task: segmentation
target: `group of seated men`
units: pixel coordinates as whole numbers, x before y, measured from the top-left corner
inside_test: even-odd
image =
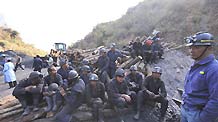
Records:
[[[141,108],[145,101],[152,101],[161,103],[161,110],[160,108],[161,119],[164,118],[168,105],[168,101],[166,98],[167,95],[164,83],[160,78],[163,70],[159,67],[154,67],[150,76],[144,77],[144,75],[138,71],[136,66],[133,64],[127,72],[120,68],[116,69],[114,76],[110,81],[106,83],[101,81],[99,76],[92,71],[89,66],[86,65],[82,66],[81,71],[77,71],[69,66],[64,62],[60,63],[61,68],[57,70],[56,66],[51,66],[47,69],[48,75],[44,77],[39,71],[34,71],[30,74],[28,78],[19,82],[19,83],[15,88],[12,94],[18,99],[24,109],[23,116],[29,115],[31,111],[38,111],[40,107],[40,102],[45,99],[47,106],[43,110],[52,116],[53,116],[55,122],[70,122],[72,118],[72,113],[80,106],[85,103],[92,108],[92,114],[94,119],[99,122],[104,122],[103,110],[106,105],[109,105],[115,108],[120,109],[125,107],[132,106],[136,110],[136,114],[133,119],[140,119]]]
[[[134,41],[133,39],[129,44],[129,46],[131,50],[131,55],[133,58],[137,56],[142,56],[142,57],[144,61],[144,63],[155,63],[158,59],[162,59],[163,57],[162,58],[163,52],[163,48],[161,44],[160,31],[157,31],[154,36],[154,37],[147,38],[145,37],[139,38],[141,37],[136,37]]]

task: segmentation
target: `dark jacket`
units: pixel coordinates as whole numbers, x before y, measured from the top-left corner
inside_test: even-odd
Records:
[[[86,84],[90,83],[89,82],[89,76],[92,74],[90,73],[86,74],[80,74],[80,77],[84,82]]]
[[[148,91],[155,93],[153,94],[157,95],[159,94],[163,97],[166,97],[167,96],[167,92],[166,91],[164,82],[160,79],[156,79],[151,76],[147,76],[149,77],[146,77],[143,83],[142,88],[144,90],[150,90]],[[160,90],[160,93],[159,92]]]
[[[97,85],[94,89],[90,83],[88,84],[87,84],[85,92],[86,100],[86,101],[88,104],[92,104],[93,100],[93,98],[101,98],[101,99],[104,103],[106,101],[105,94],[105,87],[103,83],[99,82],[98,81],[96,85]]]
[[[54,79],[50,77],[52,76],[48,75],[45,77],[44,78],[44,86],[48,86],[52,83],[55,83],[59,85],[59,86],[63,84],[62,76],[61,75],[57,73],[55,77],[54,78]]]
[[[110,58],[109,60],[108,56],[100,56],[97,61],[97,66],[101,72],[102,74],[103,71],[107,71],[107,70],[109,66]]]
[[[156,42],[152,44],[151,47],[152,52],[163,52],[163,47],[158,43]]]
[[[142,43],[140,42],[134,42],[133,45],[133,49],[139,51],[143,50],[142,49]]]
[[[137,86],[134,86],[138,89],[141,89],[144,78],[144,75],[142,73],[138,72],[137,71],[135,75],[132,75],[131,73],[126,76],[125,79],[128,84],[129,88],[133,87],[132,83],[133,84]]]
[[[70,67],[70,66],[65,70],[62,68],[58,69],[57,73],[61,75],[63,80],[68,78],[68,74],[72,69],[73,71],[73,67]]]
[[[144,43],[142,47],[143,51],[143,52],[147,52],[151,51],[151,46],[149,46],[145,44]]]
[[[39,58],[35,58],[33,62],[33,68],[37,70],[40,69],[42,69],[43,63],[41,59]]]
[[[81,105],[84,99],[85,85],[85,84],[83,80],[81,79],[77,79],[73,85],[69,84],[65,83],[67,84],[64,84],[65,89],[64,87],[65,91],[66,89],[66,96],[65,94],[64,98],[66,102],[66,104],[72,105],[76,107],[80,105],[80,103]]]
[[[109,99],[113,99],[116,98],[114,99],[121,97],[121,94],[125,94],[129,95],[129,89],[127,84],[125,80],[121,83],[117,83],[119,82],[115,80],[117,79],[111,79],[113,80],[109,83],[108,90],[108,95]]]
[[[20,82],[15,88],[13,91],[12,95],[15,96],[22,95],[26,94],[25,87],[27,87],[33,85],[32,82],[27,79],[21,81]],[[34,88],[29,92],[33,94],[38,94],[42,93],[43,83],[43,81],[41,81],[38,85],[34,85],[37,87],[35,88]]]
[[[109,68],[114,68],[115,70],[116,66],[116,63],[115,62],[119,56],[120,57],[123,58],[124,57],[121,53],[121,52],[117,50],[113,51],[112,50],[108,51],[107,55],[109,58]]]

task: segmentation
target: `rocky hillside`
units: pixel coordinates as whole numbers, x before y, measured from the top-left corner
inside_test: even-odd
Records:
[[[24,43],[20,37],[19,38],[19,33],[16,31],[9,28],[6,28],[0,27],[0,50],[1,52],[9,50],[14,50],[12,51],[18,52],[31,56],[35,56],[37,54],[44,56],[47,53],[41,50],[37,49],[32,45]]]
[[[101,45],[107,45],[112,42],[115,42],[121,44],[126,44],[132,39],[136,37],[136,36],[151,35],[151,32],[155,29],[162,31],[163,36],[166,42],[175,42],[178,44],[183,44],[183,38],[199,31],[208,31],[215,35],[218,35],[218,1],[216,0],[160,0],[143,0],[145,1],[140,3],[134,7],[129,9],[124,16],[117,20],[112,22],[104,23],[98,25],[94,28],[92,32],[87,35],[84,39],[79,41],[72,46],[76,47],[87,48],[95,47]]]

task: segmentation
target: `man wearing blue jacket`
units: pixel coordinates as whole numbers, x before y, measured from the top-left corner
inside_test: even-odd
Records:
[[[107,53],[106,49],[102,48],[101,50],[100,48],[100,55],[96,63],[98,70],[98,75],[100,79],[100,81],[104,83],[105,86],[108,84],[110,79],[108,73],[107,73],[109,65],[110,60],[108,56],[107,57]]]
[[[193,36],[186,38],[188,44],[186,45],[190,47],[191,56],[194,60],[194,62],[187,74],[185,80],[184,90],[183,97],[183,102],[181,108],[181,122],[215,122],[215,120],[218,116],[218,63],[214,56],[212,51],[212,47],[214,44],[213,35],[207,32],[199,32]]]
[[[116,62],[118,58],[118,57],[122,58],[125,56],[123,55],[122,55],[120,51],[115,49],[116,45],[115,43],[112,43],[110,47],[112,48],[108,51],[107,55],[109,58],[108,74],[110,77],[111,78],[113,78],[115,74],[116,68],[117,70],[117,66]]]
[[[43,62],[39,55],[36,55],[36,57],[34,57],[33,64],[32,68],[33,67],[34,68],[33,71],[36,71],[41,72],[41,70],[43,67]]]

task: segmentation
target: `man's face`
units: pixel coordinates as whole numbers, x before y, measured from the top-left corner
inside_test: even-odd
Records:
[[[155,78],[157,78],[157,79],[161,77],[161,74],[160,73],[152,72],[152,76]]]
[[[62,67],[66,69],[67,67],[68,69],[68,64],[66,62]]]
[[[159,33],[155,36],[160,37],[162,35]]]
[[[56,68],[54,67],[52,67],[51,70],[50,75],[55,75],[57,72]]]
[[[118,83],[122,83],[124,79],[124,77],[122,76],[116,76],[116,81],[117,79]]]
[[[136,74],[136,71],[132,70],[134,71],[131,71],[131,74],[134,75]]]
[[[90,82],[92,86],[96,86],[97,82],[98,81],[90,81]]]
[[[111,51],[115,51],[115,47],[113,47],[112,46]]]
[[[87,75],[88,73],[89,72],[85,70],[81,72],[83,73],[81,74]]]
[[[102,56],[106,56],[106,52],[102,52],[101,54]]]
[[[41,79],[39,78],[35,78],[31,80],[33,86],[34,85],[38,85],[40,83]]]
[[[203,56],[202,54],[203,54],[206,48],[206,46],[191,46],[189,47],[190,50],[189,50],[192,58],[195,59],[195,60],[202,57]],[[202,55],[202,56],[201,56]]]

